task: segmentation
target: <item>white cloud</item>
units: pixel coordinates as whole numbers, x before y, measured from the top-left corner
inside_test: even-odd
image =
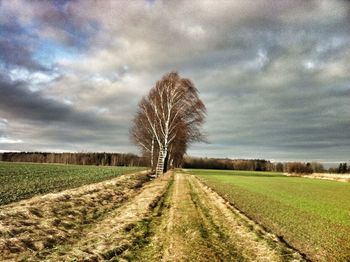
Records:
[[[0,144],[14,144],[23,143],[23,141],[19,139],[13,139],[5,137],[0,137]]]
[[[61,75],[57,72],[44,72],[40,71],[32,72],[22,67],[15,67],[9,70],[8,71],[8,75],[12,81],[19,81],[26,82],[28,83],[31,90],[32,91],[37,91],[41,89],[46,87],[49,83],[58,78]]]
[[[303,63],[304,67],[308,70],[312,70],[315,69],[315,62],[308,60],[309,61],[304,61]]]

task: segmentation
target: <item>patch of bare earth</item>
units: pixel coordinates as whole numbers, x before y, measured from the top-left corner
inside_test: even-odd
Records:
[[[101,220],[111,212],[121,206],[124,202],[138,194],[142,187],[149,179],[146,172],[134,173],[136,174],[123,175],[114,179],[102,182],[60,192],[32,198],[0,207],[0,261],[34,261],[45,260],[45,257],[62,244],[71,244],[79,238],[85,229]]]
[[[174,183],[168,191],[164,201],[162,214],[156,220],[150,230],[149,241],[142,247],[134,251],[134,259],[145,261],[303,261],[302,256],[282,243],[273,235],[266,232],[256,224],[236,210],[215,192],[208,188],[192,175],[181,173],[176,173]]]
[[[314,173],[306,175],[302,174],[290,173],[283,173],[284,175],[289,176],[303,177],[305,178],[318,179],[329,180],[341,182],[350,182],[350,174],[342,174],[324,173]]]
[[[306,175],[302,177],[318,179],[330,180],[342,182],[350,182],[350,174],[339,174],[321,173],[314,173],[310,175]]]

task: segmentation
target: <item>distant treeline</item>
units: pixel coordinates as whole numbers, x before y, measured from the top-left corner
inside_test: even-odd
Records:
[[[317,162],[306,163],[300,162],[274,163],[270,161],[262,159],[234,159],[202,158],[187,156],[183,159],[182,168],[207,169],[232,170],[263,171],[268,171],[294,173],[304,174],[330,172],[331,173],[350,173],[350,167],[345,163],[340,163],[339,167],[326,170],[323,165]],[[38,152],[7,152],[5,153],[0,153],[0,161],[17,162],[51,163],[86,165],[122,166],[148,166],[147,158],[138,156],[134,154],[110,153],[60,153]]]
[[[338,167],[336,168],[330,168],[329,171],[331,173],[337,173],[341,174],[350,173],[350,166],[348,166],[346,162],[344,163],[340,163]]]
[[[183,165],[184,168],[194,168],[209,169],[232,170],[238,170],[261,171],[275,171],[275,165],[269,161],[265,160],[255,159],[257,160],[231,159],[226,159],[206,158],[202,158],[190,157],[188,156],[184,158]]]
[[[37,152],[8,152],[6,153],[0,153],[0,161],[19,162],[49,163],[75,164],[78,165],[94,165],[117,166],[147,166],[146,159],[133,154],[111,153],[59,153]]]
[[[343,173],[350,173],[350,168],[347,167],[346,163],[340,164],[338,168],[331,168],[327,171],[322,164],[317,162],[306,163],[300,162],[274,163],[270,161],[261,159],[254,159],[250,160],[244,159],[234,159],[200,158],[188,156],[184,158],[183,165],[184,168],[193,168],[210,169],[233,170],[261,171],[266,171],[283,172],[299,174],[324,173],[322,172]]]

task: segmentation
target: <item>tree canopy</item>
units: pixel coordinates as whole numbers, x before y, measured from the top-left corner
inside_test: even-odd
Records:
[[[194,142],[203,141],[204,137],[201,131],[201,127],[204,122],[206,114],[206,109],[204,104],[198,96],[198,92],[191,80],[185,78],[181,78],[177,72],[170,72],[162,77],[150,91],[147,95],[143,97],[139,103],[138,108],[130,133],[132,141],[141,148],[144,154],[149,156],[152,169],[156,167],[156,172],[158,175],[164,172],[170,166],[179,164],[189,145]]]

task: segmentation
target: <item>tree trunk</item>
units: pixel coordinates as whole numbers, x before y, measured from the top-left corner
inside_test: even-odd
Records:
[[[173,160],[175,159],[171,158],[169,162],[169,166],[172,170],[174,168],[173,164]]]
[[[151,160],[150,158],[151,164],[150,162],[151,166],[151,170],[153,173],[154,169],[154,136],[152,137],[151,152],[151,158],[150,156]]]
[[[164,162],[163,173],[166,173],[168,169],[168,164],[169,154],[166,154],[165,159],[164,157]]]

